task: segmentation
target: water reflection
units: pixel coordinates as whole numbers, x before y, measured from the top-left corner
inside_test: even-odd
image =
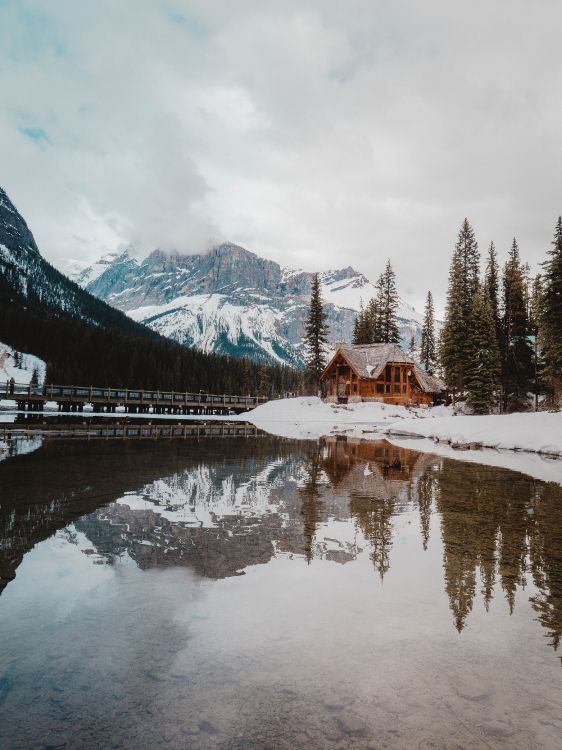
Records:
[[[278,554],[302,555],[309,563],[316,558],[345,564],[366,548],[381,581],[391,568],[396,519],[415,509],[419,515],[420,545],[425,552],[430,542],[432,516],[438,520],[442,547],[444,584],[455,628],[461,633],[479,595],[487,610],[495,594],[501,592],[510,613],[514,610],[517,590],[524,590],[529,578],[536,588],[530,599],[551,645],[557,649],[562,632],[562,488],[500,469],[444,459],[379,442],[329,438],[318,443],[290,441],[264,436],[229,443],[214,438],[183,444],[165,443],[96,447],[81,443],[47,445],[31,455],[24,454],[41,443],[11,448],[11,456],[20,455],[2,466],[0,589],[12,580],[26,550],[70,523],[90,541],[92,560],[112,564],[126,555],[142,569],[183,566],[214,579],[241,574],[248,566],[266,563]]]
[[[0,643],[1,747],[160,747],[208,749],[285,748],[501,748],[558,747],[560,725],[558,652],[562,626],[562,488],[504,470],[440,458],[388,444],[332,438],[313,443],[256,435],[248,438],[94,442],[45,439],[33,452],[16,449],[0,465]]]

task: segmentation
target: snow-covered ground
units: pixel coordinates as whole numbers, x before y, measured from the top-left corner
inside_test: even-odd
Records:
[[[345,434],[357,437],[367,437],[375,433],[380,438],[393,424],[412,419],[419,420],[423,418],[443,416],[452,412],[445,407],[437,407],[433,409],[408,409],[402,406],[395,406],[377,402],[364,402],[346,405],[328,404],[315,397],[300,397],[269,401],[246,414],[243,418],[259,428],[283,437],[313,439],[332,434]]]
[[[317,398],[310,397],[271,401],[246,414],[242,418],[271,433],[291,438],[314,439],[326,435],[339,435],[378,440],[385,438],[401,446],[473,462],[504,467],[525,473],[540,479],[562,483],[562,459],[562,446],[562,413],[523,413],[504,415],[474,416],[454,416],[450,407],[410,409],[378,403],[364,403],[345,405],[333,405],[324,403]]]
[[[37,370],[38,380],[39,383],[44,383],[46,370],[46,366],[45,362],[32,354],[22,353],[18,353],[18,361],[16,364],[16,353],[14,349],[6,344],[0,342],[0,381],[6,381],[13,377],[16,383],[22,383],[26,384],[30,382],[34,370]]]

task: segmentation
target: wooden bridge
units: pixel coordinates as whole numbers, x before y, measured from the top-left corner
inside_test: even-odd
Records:
[[[0,384],[0,399],[15,400],[19,411],[43,411],[46,402],[56,402],[59,412],[82,412],[85,405],[92,405],[94,412],[114,413],[117,408],[123,408],[126,413],[163,414],[236,414],[248,411],[267,401],[268,397],[208,394],[202,391],[198,393],[174,391],[144,390],[122,388],[19,384],[8,382]]]

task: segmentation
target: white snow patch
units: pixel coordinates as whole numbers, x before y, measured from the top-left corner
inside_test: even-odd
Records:
[[[0,342],[0,381],[5,381],[9,380],[13,377],[16,383],[28,384],[32,377],[34,370],[37,370],[39,384],[43,384],[45,380],[46,368],[46,363],[34,355],[26,353],[18,353],[19,365],[16,367],[16,350],[4,343]]]

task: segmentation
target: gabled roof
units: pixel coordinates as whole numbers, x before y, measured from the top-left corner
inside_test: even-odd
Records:
[[[423,390],[428,393],[434,393],[436,394],[444,392],[446,389],[445,383],[440,378],[425,371],[416,363],[414,366],[415,375]]]
[[[445,386],[438,378],[427,373],[397,344],[388,344],[381,343],[365,345],[339,345],[332,359],[324,371],[323,375],[329,370],[336,357],[340,354],[345,358],[358,377],[365,379],[377,379],[383,371],[387,364],[406,364],[411,366],[420,385],[425,392],[432,393],[438,393],[445,390]]]

